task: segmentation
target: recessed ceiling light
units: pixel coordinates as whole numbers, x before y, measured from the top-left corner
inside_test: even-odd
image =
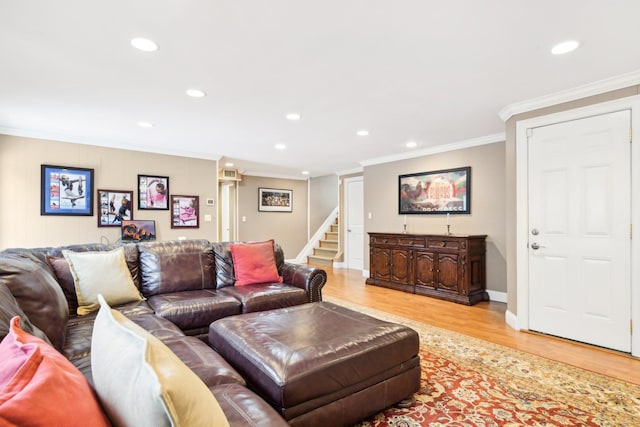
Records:
[[[309,175],[309,171],[305,171],[307,170],[301,172],[303,173],[301,174],[305,175]]]
[[[278,143],[274,145],[275,149],[279,150],[283,150],[286,149],[286,145],[283,143]]]
[[[153,123],[144,121],[140,121],[142,122],[138,122],[138,126],[145,128],[152,128],[154,126]]]
[[[414,141],[410,141],[406,143],[406,147],[409,148],[413,148],[417,147],[417,143]]]
[[[148,52],[152,52],[158,50],[158,44],[153,41],[149,39],[143,38],[133,38],[131,41],[131,45],[136,48],[142,51]]]
[[[233,167],[234,165],[234,163],[230,162],[226,162],[225,165],[227,167]]]
[[[369,135],[369,131],[365,129],[361,129],[363,130],[359,130],[355,133],[359,136],[367,136]]]
[[[568,53],[578,48],[580,44],[578,41],[572,40],[571,41],[567,41],[557,44],[551,49],[551,53],[555,55],[559,55],[563,54]]]
[[[290,113],[285,116],[288,120],[297,121],[295,120],[300,120],[301,117],[300,114],[296,113]]]
[[[188,89],[186,92],[187,95],[191,97],[198,98],[205,97],[206,95],[207,94],[203,91],[198,89]]]

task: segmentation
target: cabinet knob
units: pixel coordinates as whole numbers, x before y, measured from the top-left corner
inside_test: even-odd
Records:
[[[446,245],[446,242],[442,241],[441,243],[440,241],[440,246],[443,247]]]

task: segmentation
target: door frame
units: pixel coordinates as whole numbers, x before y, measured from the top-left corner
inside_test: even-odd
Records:
[[[632,136],[631,155],[630,163],[631,167],[631,190],[633,197],[631,203],[631,223],[636,225],[635,237],[631,239],[631,318],[636,330],[640,327],[640,237],[640,181],[640,148],[633,149],[633,145],[637,144],[640,139],[636,136],[640,130],[640,94],[629,97],[523,120],[516,122],[516,265],[517,313],[515,320],[516,329],[529,330],[529,292],[528,243],[529,239],[528,222],[528,129],[543,126],[624,110],[631,110],[631,127],[636,130]],[[640,358],[640,334],[636,333],[631,336],[632,355]]]
[[[349,252],[350,250],[349,246],[348,231],[347,231],[349,223],[349,209],[348,207],[351,201],[348,183],[360,181],[363,183],[362,199],[363,211],[364,212],[364,176],[356,176],[343,179],[345,199],[344,220],[345,224],[342,228],[343,232],[342,238],[344,243],[344,260],[346,268],[352,268],[349,264]],[[360,269],[364,274],[364,266],[365,242],[367,242],[364,224],[364,218],[362,218],[363,222],[363,264]]]

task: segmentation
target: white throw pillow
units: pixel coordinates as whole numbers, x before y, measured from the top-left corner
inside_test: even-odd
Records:
[[[186,366],[166,345],[117,311],[111,309],[101,296],[99,296],[101,306],[95,321],[92,339],[91,357],[92,373],[95,388],[104,408],[115,426],[182,426],[189,427],[212,426],[230,426],[216,399],[201,379]]]
[[[77,315],[84,315],[99,309],[97,295],[102,294],[107,302],[114,305],[143,300],[134,283],[126,262],[123,247],[110,251],[88,252],[75,252],[63,250],[63,255],[69,265],[74,281],[78,304]]]

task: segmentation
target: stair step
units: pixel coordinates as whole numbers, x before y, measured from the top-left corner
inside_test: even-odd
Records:
[[[336,234],[339,230],[339,226],[336,224],[332,224],[330,227],[330,231],[332,232],[336,232]]]
[[[306,258],[308,258],[308,264],[318,265],[325,266],[333,266],[333,257],[327,257],[314,255],[310,255]]]
[[[322,247],[318,248],[314,248],[314,255],[316,256],[320,256],[333,258],[336,256],[337,252],[337,248],[331,248]]]
[[[337,241],[338,239],[338,232],[328,231],[329,232],[325,232],[325,239],[328,240]]]
[[[336,240],[320,240],[319,243],[321,248],[333,249],[337,250],[338,248],[338,241]]]

